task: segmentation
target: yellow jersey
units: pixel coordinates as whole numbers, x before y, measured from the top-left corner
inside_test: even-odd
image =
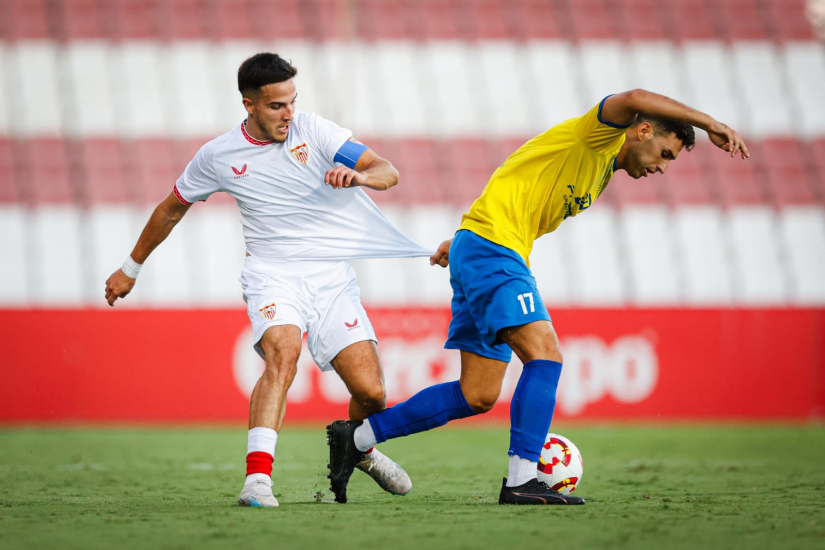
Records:
[[[512,154],[493,173],[481,195],[463,217],[460,229],[467,229],[486,239],[515,251],[529,263],[529,256],[535,239],[556,229],[562,221],[589,208],[603,191],[614,173],[616,158],[625,140],[626,127],[601,121],[602,101],[583,116],[568,120],[531,139]]]

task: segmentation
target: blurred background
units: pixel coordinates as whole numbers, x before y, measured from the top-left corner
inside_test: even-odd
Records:
[[[528,138],[589,109],[609,94],[639,87],[667,95],[708,113],[738,130],[747,139],[751,160],[732,160],[699,135],[696,150],[683,153],[664,175],[633,181],[620,171],[591,210],[538,241],[530,261],[562,342],[565,364],[558,406],[560,417],[615,420],[808,420],[825,414],[825,48],[816,33],[825,34],[824,3],[787,0],[0,0],[0,409],[0,421],[243,421],[248,396],[263,367],[254,352],[238,279],[245,254],[236,204],[225,194],[196,205],[148,261],[132,294],[111,310],[104,301],[104,282],[131,250],[153,207],[167,196],[197,148],[245,119],[235,76],[240,62],[258,51],[275,51],[297,66],[298,107],[336,121],[399,168],[402,184],[388,192],[370,194],[402,230],[433,249],[451,234],[495,167]],[[449,317],[449,274],[419,259],[356,262],[362,296],[378,332],[391,403],[405,398],[428,384],[457,378],[458,355],[442,349]],[[314,421],[342,415],[348,395],[335,374],[320,376],[306,352],[289,399],[288,419]],[[493,418],[503,421],[521,366],[515,360]]]

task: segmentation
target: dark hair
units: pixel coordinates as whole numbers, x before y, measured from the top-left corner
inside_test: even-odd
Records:
[[[264,86],[289,80],[297,75],[297,69],[277,54],[271,53],[258,53],[244,61],[238,69],[238,87],[241,94],[245,97],[255,94]]]
[[[654,133],[666,135],[673,133],[677,138],[681,140],[685,149],[691,151],[695,145],[695,134],[693,126],[688,124],[671,120],[648,116],[640,114],[634,122],[634,126],[646,121],[654,128]]]

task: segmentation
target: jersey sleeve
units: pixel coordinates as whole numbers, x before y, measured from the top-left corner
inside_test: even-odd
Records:
[[[190,205],[198,201],[204,201],[213,193],[220,191],[218,180],[214,167],[214,155],[210,155],[205,145],[196,154],[176,183],[173,190],[175,195],[182,204]]]
[[[601,102],[580,118],[576,125],[575,130],[578,139],[588,147],[597,152],[607,154],[614,152],[617,146],[621,146],[626,130],[631,125],[618,125],[602,119],[601,114],[604,103],[608,96],[601,101]]]
[[[309,126],[311,133],[311,138],[315,141],[315,145],[326,159],[331,163],[340,162],[335,158],[342,146],[352,137],[352,132],[337,125],[337,124],[312,113]]]

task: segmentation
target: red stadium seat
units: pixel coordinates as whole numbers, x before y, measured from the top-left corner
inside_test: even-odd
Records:
[[[770,139],[762,142],[760,149],[760,156],[766,166],[769,190],[777,206],[796,204],[811,204],[815,202],[814,190],[809,171],[804,161],[804,151],[801,143],[794,139]]]
[[[502,0],[477,0],[468,2],[462,2],[458,4],[463,8],[460,19],[463,23],[462,30],[462,35],[472,39],[492,39],[503,40],[516,38],[516,32],[511,26],[509,14],[510,9],[509,4],[502,4]]]
[[[448,39],[467,38],[459,36],[459,31],[455,21],[456,17],[454,13],[454,4],[449,0],[422,0],[419,2],[420,8],[420,20],[423,27],[425,39],[435,40]]]
[[[767,21],[763,19],[763,14],[760,8],[760,3],[756,0],[716,0],[707,4],[711,16],[714,20],[719,22],[719,27],[726,39],[730,41],[751,40],[763,40],[767,39],[770,31],[767,27]]]
[[[3,39],[18,40],[46,39],[50,38],[48,9],[45,0],[5,0],[0,3],[0,28]]]
[[[569,18],[560,16],[554,5],[553,0],[514,0],[507,3],[507,12],[512,14],[514,27],[518,30],[520,37],[524,39],[558,39],[566,36],[564,29],[569,28]]]
[[[0,204],[11,203],[16,203],[21,201],[21,196],[17,184],[13,144],[10,139],[0,139]]]
[[[207,0],[203,5],[204,12],[207,17],[207,31],[210,38],[216,40],[249,39],[255,16],[248,0]]]
[[[142,139],[124,143],[124,163],[126,167],[126,192],[131,202],[147,204],[158,204],[170,194],[177,179],[183,171],[185,166],[174,165],[172,158],[173,143],[168,140],[162,139]]]
[[[619,34],[619,27],[609,14],[605,0],[571,0],[568,5],[570,10],[572,27],[574,34],[573,38],[577,40],[600,40],[617,38]]]
[[[715,170],[711,164],[708,155],[713,152],[711,143],[701,143],[692,151],[682,151],[677,159],[670,164],[666,172],[666,181],[662,187],[663,195],[672,206],[692,205],[707,205],[715,203],[717,199],[714,189],[717,183],[717,178]]]
[[[743,160],[739,154],[734,158],[720,150],[715,150],[710,158],[717,172],[717,189],[722,206],[731,207],[749,205],[770,204],[770,199],[763,171],[759,169],[763,161],[757,143],[750,143],[749,148],[752,158]]]
[[[76,146],[77,156],[74,160],[77,165],[77,170],[73,171],[77,179],[77,188],[83,204],[120,203],[127,201],[124,179],[124,168],[120,141],[113,139],[89,139],[80,141]]]
[[[530,139],[533,136],[526,136],[528,137],[512,138],[504,138],[491,141],[490,146],[490,158],[493,168],[494,169],[501,164],[512,154]]]
[[[108,23],[104,27],[104,32],[109,40],[115,41],[132,40],[144,40],[157,38],[158,30],[155,11],[151,0],[107,0],[103,5],[104,20]]]
[[[618,30],[626,40],[664,40],[668,38],[670,27],[667,20],[668,13],[663,10],[661,1],[655,0],[624,0],[615,8],[621,15],[620,25]]]
[[[663,9],[671,10],[670,20],[675,24],[675,37],[681,40],[706,40],[719,38],[716,32],[704,0],[672,0],[662,4]]]
[[[207,16],[197,0],[164,0],[155,4],[160,37],[166,40],[190,40],[207,38],[206,26]]]
[[[499,164],[491,153],[491,147],[486,141],[475,139],[453,139],[440,144],[438,158],[442,172],[449,177],[447,184],[450,201],[457,205],[466,205],[478,198],[488,181],[492,173]]]
[[[20,143],[18,151],[17,177],[21,182],[25,182],[25,189],[28,200],[32,205],[62,203],[73,203],[75,197],[70,181],[70,167],[68,161],[67,145],[63,139],[55,138],[43,138],[41,139],[31,139]]]
[[[446,180],[440,171],[440,165],[437,161],[437,155],[442,154],[431,140],[419,139],[400,139],[395,144],[392,158],[394,164],[401,174],[397,201],[407,203],[442,203],[447,201],[448,191],[445,187]]]
[[[358,35],[361,39],[378,41],[379,40],[408,39],[416,38],[409,27],[416,23],[405,18],[405,5],[399,0],[363,0],[357,4],[356,21],[358,28]]]
[[[250,7],[253,17],[253,28],[258,39],[266,41],[276,39],[283,40],[316,37],[316,34],[310,34],[302,14],[303,3],[298,0],[250,0]]]
[[[811,26],[805,15],[805,0],[766,0],[765,6],[767,10],[766,19],[772,23],[775,40],[785,41],[816,40]]]
[[[66,40],[85,39],[98,39],[103,37],[103,17],[99,0],[59,0],[56,15],[59,20],[61,37]]]
[[[666,175],[657,174],[635,180],[622,170],[617,172],[611,180],[602,195],[598,198],[598,202],[608,201],[618,206],[661,204],[665,202],[665,194],[663,190],[669,183],[670,178]]]
[[[809,169],[814,176],[813,181],[815,198],[825,205],[825,138],[820,138],[815,140],[811,143],[810,148],[813,154],[807,155],[810,160]]]

